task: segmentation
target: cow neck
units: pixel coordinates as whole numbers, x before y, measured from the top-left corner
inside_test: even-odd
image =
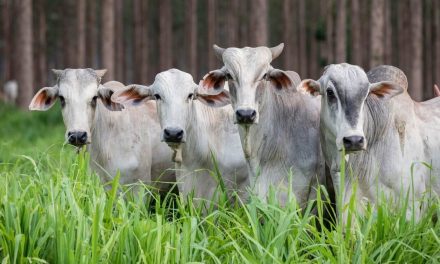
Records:
[[[208,147],[209,143],[210,127],[210,121],[215,120],[213,116],[212,109],[203,105],[203,104],[197,101],[193,101],[191,104],[189,115],[188,114],[189,119],[186,126],[186,130],[187,134],[186,143],[183,144],[183,159],[189,155],[194,159],[200,159],[204,158],[209,157],[209,151]]]

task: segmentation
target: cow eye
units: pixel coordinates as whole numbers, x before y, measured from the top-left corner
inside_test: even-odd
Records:
[[[63,96],[59,96],[59,99],[62,107],[66,106],[65,105],[65,98]]]
[[[226,73],[226,79],[229,80],[233,80],[232,76],[230,75],[232,74]]]
[[[92,107],[96,107],[97,99],[99,97],[95,96],[92,98],[92,99],[91,103]]]
[[[194,94],[192,93],[191,92],[188,96],[188,100],[192,100],[194,98]]]
[[[161,100],[161,96],[158,94],[154,94],[154,98],[157,100]]]
[[[268,77],[267,73],[263,75],[262,80],[267,80],[268,78]]]
[[[337,98],[336,97],[334,91],[331,89],[327,89],[326,92],[327,96],[329,100],[333,100]]]

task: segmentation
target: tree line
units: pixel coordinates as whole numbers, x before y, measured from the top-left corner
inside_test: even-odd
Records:
[[[35,90],[54,82],[50,68],[108,68],[105,80],[116,80],[126,83],[151,83],[158,72],[173,67],[192,73],[196,82],[206,73],[220,66],[220,61],[213,56],[212,45],[217,44],[223,47],[238,46],[236,47],[267,45],[272,46],[285,42],[285,49],[281,57],[274,62],[276,67],[297,71],[302,78],[319,78],[324,66],[333,63],[347,62],[359,65],[367,69],[380,64],[390,64],[401,68],[407,75],[409,82],[409,90],[415,101],[433,97],[433,83],[440,84],[440,1],[436,0],[124,0],[1,0],[1,34],[0,81],[17,80],[19,88],[18,105],[26,109]]]

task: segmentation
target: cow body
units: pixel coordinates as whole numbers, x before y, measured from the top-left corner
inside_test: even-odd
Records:
[[[244,197],[248,180],[246,163],[242,152],[238,130],[232,122],[232,107],[226,106],[214,109],[204,104],[215,104],[219,96],[213,96],[207,95],[207,100],[204,99],[204,95],[198,93],[198,87],[193,81],[191,75],[174,69],[157,74],[154,83],[150,86],[131,85],[124,91],[118,92],[113,95],[113,100],[127,104],[131,102],[137,105],[138,100],[156,100],[162,132],[162,140],[178,153],[175,159],[177,167],[176,175],[179,191],[187,195],[193,191],[196,198],[211,199],[219,185],[219,180],[223,181],[228,191],[237,191]],[[216,179],[211,172],[215,171],[215,166],[217,166],[221,174],[222,179]],[[213,163],[212,156],[216,159],[216,165]]]
[[[365,144],[357,150],[348,150],[345,158],[347,162],[343,196],[344,204],[348,203],[351,196],[355,194],[355,201],[360,204],[356,208],[362,210],[362,202],[366,200],[375,204],[383,194],[392,203],[402,206],[402,202],[409,194],[409,208],[406,216],[411,217],[413,209],[417,219],[424,208],[420,202],[425,195],[440,194],[438,178],[440,165],[440,140],[435,136],[440,128],[440,98],[435,98],[426,102],[419,103],[412,100],[407,92],[407,82],[403,72],[396,68],[389,66],[381,66],[374,69],[366,75],[359,67],[346,64],[330,66],[319,81],[320,93],[326,96],[324,88],[330,86],[329,81],[339,85],[337,92],[340,100],[345,97],[346,102],[338,106],[350,107],[340,111],[346,113],[345,121],[336,122],[331,116],[335,114],[335,106],[331,106],[326,98],[322,100],[321,123],[321,136],[323,151],[327,163],[331,168],[332,177],[336,190],[340,189],[341,153],[341,148],[338,143],[347,135],[365,137]],[[390,88],[372,91],[380,84],[392,82],[400,88],[390,100],[384,100]],[[350,119],[349,115],[355,115],[359,113],[357,123],[353,122],[352,129],[360,125],[361,130],[356,133],[349,132],[350,125],[340,125]],[[365,90],[361,96],[349,96],[348,92]],[[432,171],[421,162],[425,162],[433,167]],[[341,75],[333,75],[334,71],[340,71]],[[337,127],[342,128],[335,133],[335,122]],[[356,194],[351,192],[356,184]],[[358,81],[362,80],[363,84]]]
[[[320,149],[319,136],[319,115],[320,103],[319,98],[312,98],[296,92],[295,87],[300,81],[298,74],[271,68],[270,62],[282,51],[282,46],[270,49],[266,47],[250,48],[230,48],[226,49],[216,48],[217,56],[221,58],[225,65],[222,69],[210,72],[204,79],[202,83],[206,89],[217,89],[224,81],[228,80],[232,103],[235,113],[235,118],[240,128],[240,134],[243,151],[247,160],[251,178],[251,186],[259,197],[265,198],[271,185],[276,188],[278,197],[281,204],[285,204],[287,200],[288,189],[292,188],[298,202],[304,207],[309,199],[315,198],[315,192],[319,183],[324,177],[324,163]],[[292,171],[292,181],[289,186],[289,177]]]
[[[63,119],[66,126],[66,139],[70,144],[81,147],[86,145],[91,157],[91,167],[101,178],[103,182],[111,181],[119,170],[121,174],[120,181],[123,185],[139,181],[154,185],[165,192],[174,181],[174,174],[170,171],[163,173],[168,168],[172,168],[174,164],[170,163],[171,152],[166,145],[159,142],[157,135],[160,131],[156,110],[154,102],[149,102],[143,105],[138,109],[126,109],[122,111],[122,106],[111,102],[110,98],[113,92],[124,87],[121,83],[112,81],[102,85],[98,82],[103,73],[89,69],[69,69],[55,71],[58,77],[57,86],[43,88],[36,94],[30,106],[30,110],[48,110],[58,98],[61,102]],[[146,111],[149,118],[144,117]]]

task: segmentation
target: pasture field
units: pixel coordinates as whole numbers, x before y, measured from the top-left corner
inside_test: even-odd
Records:
[[[440,263],[440,225],[435,216],[440,213],[438,201],[430,201],[428,212],[420,221],[406,220],[405,209],[394,210],[391,202],[385,199],[376,209],[366,205],[364,216],[359,216],[353,202],[344,208],[353,214],[353,220],[344,227],[324,220],[326,199],[325,190],[320,190],[318,200],[301,213],[293,198],[284,209],[276,204],[275,189],[265,203],[254,196],[247,202],[236,201],[234,205],[227,205],[225,195],[218,195],[217,208],[205,208],[204,213],[188,199],[172,194],[162,197],[152,194],[147,186],[119,186],[116,180],[104,186],[96,175],[88,169],[88,158],[85,153],[75,154],[74,148],[63,144],[64,129],[58,106],[45,113],[25,113],[0,103],[0,263],[309,263]],[[318,214],[314,216],[309,212],[316,205]],[[213,177],[218,177],[218,173],[212,172]],[[405,198],[401,202],[405,208]]]

